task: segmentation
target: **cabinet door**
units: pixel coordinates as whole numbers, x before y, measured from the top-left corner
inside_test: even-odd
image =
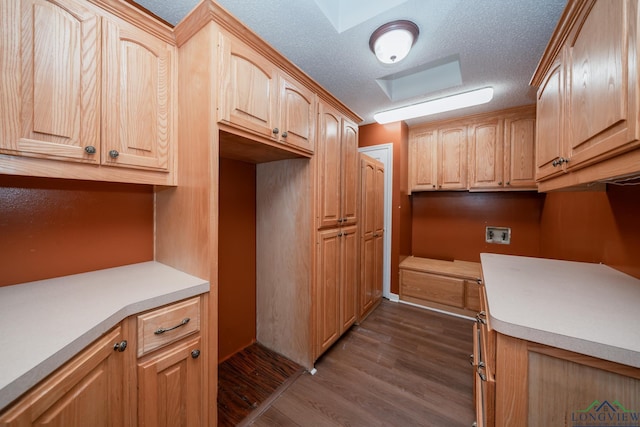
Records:
[[[3,17],[3,35],[0,41],[1,58],[1,93],[3,126],[0,130],[0,148],[4,152],[29,156],[73,160],[99,164],[100,134],[99,78],[100,50],[100,21],[98,16],[81,2],[70,0],[25,0],[21,2],[4,0],[0,6]],[[94,147],[96,153],[91,155],[84,150],[88,147]]]
[[[536,180],[542,180],[562,172],[564,166],[560,167],[554,162],[563,155],[563,138],[562,133],[563,125],[563,67],[559,60],[553,66],[546,76],[537,93],[536,117]]]
[[[568,154],[569,160],[568,169],[593,159],[610,157],[613,153],[632,148],[625,145],[638,143],[636,133],[638,105],[637,92],[636,53],[637,37],[635,28],[637,17],[637,3],[628,1],[606,1],[600,0],[595,2],[585,17],[576,34],[570,37],[567,71],[567,86]]]
[[[342,124],[341,151],[341,221],[339,221],[342,225],[353,224],[357,223],[357,215],[359,200],[359,172],[358,149],[358,129],[357,125],[347,120],[343,119]]]
[[[459,126],[450,128],[440,129],[438,136],[438,167],[439,183],[438,188],[444,190],[467,189],[467,130],[466,126]]]
[[[358,314],[361,319],[371,309],[373,302],[376,269],[375,268],[375,240],[374,235],[376,228],[376,164],[369,156],[361,155],[361,212],[360,216],[361,244],[360,287],[358,305]]]
[[[341,233],[340,229],[333,229],[318,232],[316,297],[315,301],[317,313],[316,329],[317,341],[317,356],[327,350],[338,338],[341,332],[340,317],[340,287],[341,273],[340,269]]]
[[[341,279],[340,283],[341,295],[340,303],[341,313],[341,327],[340,332],[343,333],[355,322],[357,313],[357,294],[359,279],[360,264],[358,254],[358,247],[357,226],[345,227],[341,229],[341,259]]]
[[[105,19],[103,27],[104,64],[103,105],[103,129],[102,162],[109,165],[146,168],[165,171],[170,168],[172,135],[175,130],[173,120],[173,95],[171,90],[173,69],[173,48],[152,36],[124,22]]]
[[[361,191],[360,228],[361,232],[360,259],[360,288],[358,300],[358,317],[363,318],[382,297],[384,232],[384,168],[383,164],[363,154],[361,160]]]
[[[201,347],[200,337],[170,346],[145,361],[138,364],[138,422],[141,427],[205,426],[205,400],[206,393],[204,377],[204,368],[205,358],[200,355]]]
[[[409,157],[409,185],[411,191],[418,191],[437,190],[438,171],[437,166],[438,162],[437,149],[438,145],[437,138],[437,130],[430,130],[414,133],[410,136],[409,147],[410,152]]]
[[[278,121],[280,128],[280,140],[310,153],[314,153],[315,145],[316,99],[315,94],[311,91],[288,77],[282,76],[280,80],[280,117]]]
[[[505,120],[505,136],[506,140],[505,149],[505,170],[504,174],[505,186],[508,188],[521,188],[536,189],[535,176],[535,116],[512,119]]]
[[[318,228],[337,226],[341,217],[340,205],[341,201],[341,131],[341,117],[337,111],[321,103],[319,107],[320,112],[318,122],[320,139],[317,152],[318,178],[318,184],[317,188],[318,200],[317,206],[318,212]]]
[[[123,338],[122,329],[118,327],[101,338],[40,384],[30,391],[0,417],[0,426],[98,426],[108,427],[129,425],[127,413],[129,406],[124,394],[130,380],[126,377],[125,358],[133,354],[133,349],[127,348],[124,352],[114,351],[114,344],[121,342]]]
[[[277,138],[279,133],[273,133],[277,127],[278,77],[277,69],[273,64],[243,43],[229,35],[219,33],[219,76],[220,80],[219,93],[218,120],[251,131],[268,138]]]
[[[381,300],[383,291],[384,261],[384,200],[385,194],[384,187],[385,177],[384,164],[377,162],[376,166],[375,175],[375,222],[374,241],[375,255],[374,260],[375,272],[373,288],[372,289],[374,304]]]
[[[469,138],[470,138],[469,149],[469,188],[501,188],[503,185],[503,149],[504,145],[503,138],[503,121],[500,119],[495,119],[490,121],[476,124],[470,127]]]

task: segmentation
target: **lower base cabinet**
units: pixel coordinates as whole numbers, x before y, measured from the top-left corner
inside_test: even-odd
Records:
[[[130,413],[127,372],[125,366],[133,361],[134,351],[126,349],[127,337],[123,330],[123,326],[119,325],[99,339],[30,391],[0,416],[0,426],[22,427],[47,425],[52,426],[76,426],[117,427],[130,425]]]
[[[481,274],[480,263],[461,261],[445,261],[411,256],[400,262],[400,300],[454,313],[463,315],[472,316],[480,309],[479,302],[479,286]]]
[[[474,393],[476,409],[476,426],[498,427],[597,426],[638,426],[640,418],[640,369],[505,335],[492,330],[484,286],[480,286],[480,300],[481,310],[476,317],[477,321],[473,326],[474,340],[474,353],[471,358],[474,368]]]
[[[207,426],[207,357],[201,334],[201,325],[205,325],[207,317],[202,307],[206,308],[206,294],[165,306],[125,319],[20,398],[0,414],[0,427],[52,426],[69,427],[114,427],[143,426],[152,427]]]
[[[200,337],[172,346],[165,351],[161,351],[138,363],[138,426],[156,427],[201,426],[205,418],[203,400],[202,386],[204,375],[203,370],[204,366],[200,358],[201,346]]]

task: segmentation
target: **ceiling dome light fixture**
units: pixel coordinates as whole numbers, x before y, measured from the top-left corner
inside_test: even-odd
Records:
[[[369,43],[370,48],[380,62],[387,64],[397,63],[406,57],[416,40],[419,34],[418,26],[413,22],[406,20],[397,20],[383,25],[374,31],[370,38]]]

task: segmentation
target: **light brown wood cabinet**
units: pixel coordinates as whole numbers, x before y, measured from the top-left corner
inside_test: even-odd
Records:
[[[138,364],[138,423],[139,427],[148,426],[168,427],[177,426],[204,426],[206,418],[205,406],[204,373],[204,360],[200,358],[202,349],[201,338],[197,336],[184,342],[180,342],[154,354]]]
[[[131,345],[121,351],[122,345],[135,343],[135,337],[128,336],[125,326],[119,325],[96,341],[27,393],[0,415],[0,426],[36,426],[45,425],[70,426],[131,426],[135,406],[131,404],[129,397],[131,392],[127,366],[134,364],[135,350]]]
[[[360,176],[361,193],[360,224],[360,278],[358,308],[358,321],[363,320],[382,300],[383,283],[384,217],[384,164],[364,154],[360,154],[361,171]]]
[[[495,394],[496,386],[495,373],[496,333],[491,327],[491,322],[488,313],[488,307],[484,285],[480,281],[479,301],[480,305],[478,314],[476,316],[476,322],[473,326],[473,336],[474,341],[473,346],[472,363],[474,371],[474,396],[476,416],[476,423],[477,427],[484,427],[495,426]]]
[[[58,425],[67,427],[82,426],[207,426],[207,363],[209,359],[206,349],[202,347],[201,321],[206,322],[204,307],[207,297],[199,296],[158,308],[126,319],[85,349],[14,403],[0,415],[0,426]]]
[[[409,139],[409,148],[410,152],[409,159],[409,183],[411,191],[454,190],[466,189],[467,183],[467,126],[448,126],[411,129]]]
[[[358,126],[348,120],[336,109],[324,103],[320,103],[318,124],[319,144],[317,155],[318,173],[318,199],[317,203],[318,219],[318,228],[334,227],[355,224],[357,220],[358,204],[359,165],[358,160]]]
[[[481,310],[473,327],[474,335],[474,393],[476,405],[476,426],[546,426],[561,423],[568,425],[581,425],[588,419],[580,417],[600,416],[590,405],[596,400],[602,404],[606,399],[612,405],[615,400],[635,414],[636,408],[631,406],[640,399],[640,369],[504,335],[492,329],[484,288],[481,286]],[[620,410],[615,406],[614,411]]]
[[[498,115],[475,121],[469,127],[469,190],[493,189],[520,190],[536,190],[534,157],[535,113],[533,107],[525,107],[502,112]]]
[[[543,191],[640,173],[637,160],[640,155],[636,149],[640,146],[637,116],[639,109],[637,64],[635,60],[638,42],[638,5],[636,1],[626,0],[613,3],[601,0],[584,0],[569,4],[533,77],[532,84],[538,87],[538,163],[537,178]]]
[[[220,54],[219,69],[221,86],[218,109],[218,119],[222,122],[265,138],[269,141],[290,149],[297,149],[310,154],[315,150],[316,97],[315,93],[281,70],[267,58],[230,34],[220,32],[219,38]]]
[[[72,0],[61,2],[46,0],[10,0],[2,3],[2,15],[12,28],[4,29],[0,44],[3,57],[0,79],[3,88],[0,101],[4,106],[0,153],[19,157],[0,156],[0,172],[5,173],[83,179],[165,184],[174,184],[172,172],[175,140],[174,46],[170,42],[143,30],[87,2]],[[106,168],[102,166],[114,166],[123,168]]]
[[[480,263],[455,260],[456,261],[447,261],[423,258],[411,256],[404,259],[400,264],[400,299],[412,303],[467,316],[474,315],[479,308],[479,289],[478,282],[481,276]]]
[[[358,276],[358,243],[356,226],[344,227],[318,231],[316,298],[315,306],[317,315],[316,326],[317,343],[316,358],[329,348],[356,320],[356,300]]]
[[[535,116],[534,107],[527,106],[439,122],[410,129],[409,138],[409,179],[410,191],[460,190],[535,190]]]
[[[208,359],[207,351],[202,347],[201,328],[202,311],[204,306],[202,297],[195,297],[153,310],[137,316],[138,346],[137,378],[138,388],[137,402],[138,408],[138,425],[142,427],[201,426],[207,425],[206,398],[207,394],[206,367]]]
[[[316,181],[317,194],[316,217],[317,239],[317,270],[314,308],[316,315],[314,358],[316,358],[325,351],[356,321],[356,316],[359,275],[359,242],[357,230],[359,195],[358,127],[336,109],[323,102],[319,102],[318,129],[319,142],[316,157],[317,172]]]
[[[564,141],[562,128],[564,111],[562,97],[564,71],[561,61],[556,61],[545,76],[537,92],[536,147],[536,180],[540,181],[563,172],[567,165],[558,166],[558,160],[564,153],[563,145]]]

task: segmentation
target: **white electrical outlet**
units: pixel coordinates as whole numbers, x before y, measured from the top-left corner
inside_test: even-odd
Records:
[[[510,244],[511,236],[511,229],[508,227],[499,227],[487,226],[486,229],[485,241],[488,243],[506,244]]]

